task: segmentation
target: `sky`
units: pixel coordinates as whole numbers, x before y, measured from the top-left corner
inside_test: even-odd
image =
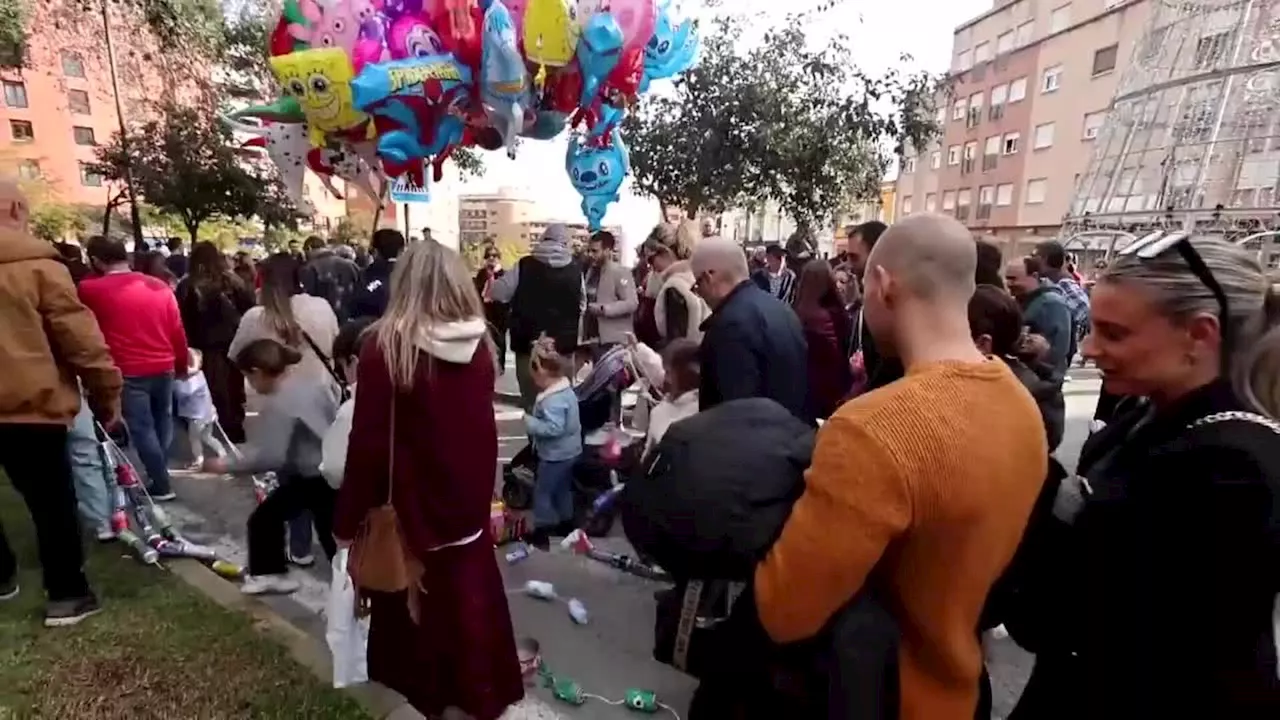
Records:
[[[901,54],[910,54],[915,62],[900,67],[905,71],[920,69],[943,73],[950,64],[953,28],[991,8],[993,0],[837,0],[838,4],[813,31],[820,41],[822,28],[839,29],[851,37],[854,49],[851,61],[868,73],[877,74],[899,64]],[[580,199],[564,173],[565,137],[553,140],[522,142],[517,159],[509,160],[503,151],[483,153],[487,170],[482,178],[468,180],[458,188],[461,193],[495,193],[506,186],[535,201],[547,219],[581,223]],[[611,206],[604,224],[621,226],[628,239],[645,235],[660,218],[656,201],[633,194],[624,186],[621,200]],[[781,21],[789,11],[818,6],[819,0],[728,0],[731,5],[749,13],[762,12],[766,18]],[[701,0],[683,0],[690,13],[706,13]]]

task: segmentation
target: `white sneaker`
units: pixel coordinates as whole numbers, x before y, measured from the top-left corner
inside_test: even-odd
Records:
[[[312,554],[308,554],[299,556],[295,556],[291,553],[288,553],[287,556],[289,563],[302,568],[308,568],[313,566],[315,562],[315,558]]]
[[[286,575],[264,575],[260,576],[246,576],[241,588],[242,594],[254,596],[267,595],[286,595],[297,591],[300,586],[298,582],[291,579]]]
[[[112,528],[111,524],[108,522],[100,526],[96,533],[96,538],[98,542],[105,543],[111,542],[117,539],[117,534]]]

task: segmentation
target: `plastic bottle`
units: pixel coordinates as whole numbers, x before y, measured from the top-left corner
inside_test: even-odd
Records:
[[[525,583],[525,591],[529,596],[545,600],[552,600],[556,598],[556,592],[553,584],[547,582],[531,580]]]
[[[582,625],[586,625],[589,621],[589,616],[587,610],[582,602],[575,598],[568,601],[568,608],[569,614],[575,623]]]
[[[516,545],[513,550],[505,554],[505,560],[508,565],[514,565],[528,558],[530,554],[529,548],[522,543]]]

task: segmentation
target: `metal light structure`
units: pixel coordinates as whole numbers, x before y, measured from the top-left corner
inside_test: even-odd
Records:
[[[1095,144],[1095,155],[1081,176],[1061,234],[1068,242],[1092,231],[1115,230],[1117,238],[1140,236],[1157,229],[1178,229],[1236,240],[1280,227],[1280,3],[1275,0],[1153,0],[1148,26],[1122,76],[1112,106]]]
[[[104,41],[114,104],[118,122],[118,128],[126,161],[124,180],[127,188],[135,248],[141,248],[143,244],[142,224],[131,164],[128,133],[121,100],[112,35],[109,7],[110,0],[100,0],[104,31]]]

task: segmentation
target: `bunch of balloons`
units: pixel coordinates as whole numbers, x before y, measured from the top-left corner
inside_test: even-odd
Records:
[[[252,117],[289,128],[259,134],[270,156],[287,178],[302,172],[303,163],[323,175],[336,174],[365,188],[371,175],[381,182],[408,174],[408,181],[421,186],[426,163],[439,181],[443,164],[456,147],[503,149],[514,158],[520,138],[547,140],[570,128],[566,168],[591,228],[597,230],[629,171],[629,158],[618,123],[652,80],[672,77],[693,65],[699,45],[696,23],[679,15],[671,0],[285,0],[280,19],[269,37],[270,63],[283,95],[271,104],[251,107],[226,117],[230,124]],[[287,183],[301,205],[301,183]]]

